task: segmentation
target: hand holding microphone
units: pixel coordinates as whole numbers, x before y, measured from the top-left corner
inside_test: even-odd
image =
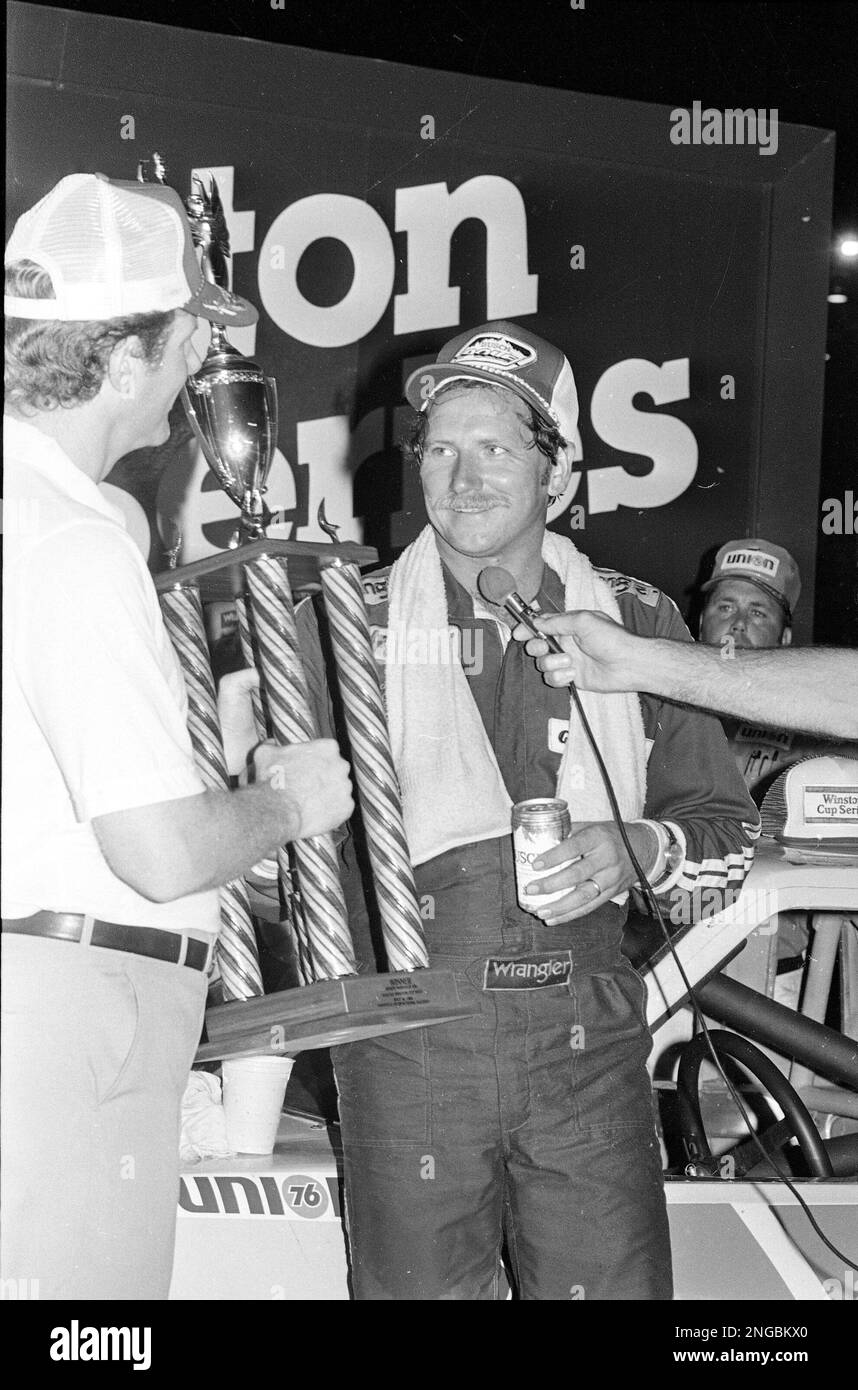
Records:
[[[644,655],[645,640],[627,632],[625,628],[604,614],[589,609],[561,614],[547,614],[536,619],[539,636],[533,637],[522,624],[512,633],[517,639],[526,641],[526,651],[534,657],[548,685],[565,686],[573,682],[582,689],[602,693],[641,691],[649,688],[639,661]]]
[[[516,591],[516,582],[512,575],[501,567],[489,566],[482,570],[478,579],[479,592],[488,602],[504,606],[517,621],[512,634],[515,639],[525,643],[528,654],[534,657],[548,684],[559,688],[575,684],[584,689],[600,692],[634,691],[645,687],[637,682],[633,666],[636,649],[645,644],[611,619],[595,611],[583,610],[568,613],[540,612],[524,601]]]

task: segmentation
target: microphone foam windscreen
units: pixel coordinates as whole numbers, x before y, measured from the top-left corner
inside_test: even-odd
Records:
[[[486,601],[498,605],[502,605],[509,594],[516,591],[516,580],[510,573],[501,567],[493,566],[487,566],[480,573],[478,577],[478,584],[479,592]]]

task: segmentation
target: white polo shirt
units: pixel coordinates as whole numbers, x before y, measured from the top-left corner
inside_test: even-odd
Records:
[[[113,874],[102,854],[90,821],[108,813],[199,794],[205,789],[195,766],[186,723],[187,699],[181,670],[162,621],[156,591],[142,555],[126,530],[122,515],[54,441],[31,426],[5,416],[2,884],[2,916],[23,917],[42,909],[88,913],[112,922],[215,933],[219,930],[218,894],[211,890],[164,904],[149,902]]]

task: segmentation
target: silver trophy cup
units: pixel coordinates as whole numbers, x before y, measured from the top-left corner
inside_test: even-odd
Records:
[[[263,499],[278,437],[277,387],[273,377],[265,375],[258,365],[232,348],[221,329],[213,326],[211,347],[199,372],[188,380],[182,394],[184,408],[209,465],[224,490],[241,511],[241,541],[250,541],[262,537],[269,514]]]
[[[230,344],[221,325],[212,324],[211,343],[202,367],[187,383],[182,396],[184,408],[209,465],[223,489],[241,510],[241,527],[233,543],[252,541],[263,536],[270,515],[263,499],[278,437],[277,382]],[[200,250],[202,271],[209,280],[228,290],[229,236],[217,183],[213,178],[208,191],[200,180],[186,203],[194,239]]]

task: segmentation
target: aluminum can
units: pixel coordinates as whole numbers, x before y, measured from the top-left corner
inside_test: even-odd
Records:
[[[530,884],[557,872],[557,867],[540,873],[534,872],[531,866],[534,859],[566,838],[571,834],[571,822],[567,801],[557,798],[536,798],[517,803],[512,807],[512,828],[518,903],[523,910],[533,913],[536,905],[542,906],[563,897],[569,890],[565,889],[536,896],[526,894],[524,890]]]

